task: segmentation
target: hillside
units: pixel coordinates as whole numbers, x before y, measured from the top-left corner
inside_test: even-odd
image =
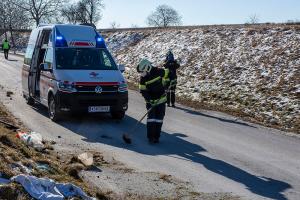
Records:
[[[125,64],[127,68],[125,75],[131,85],[136,85],[139,79],[135,69],[138,62],[141,58],[147,57],[156,65],[161,66],[168,48],[172,48],[176,58],[180,60],[182,66],[179,71],[177,95],[180,102],[196,108],[202,108],[218,110],[242,117],[248,120],[268,126],[299,133],[300,127],[300,25],[270,24],[246,26],[242,25],[187,27],[164,29],[130,29],[102,30],[101,34],[106,38],[107,45],[115,56],[118,63]],[[18,49],[22,50],[28,41],[29,33],[20,33],[15,36]]]
[[[126,75],[129,82],[137,84],[139,75],[134,70],[140,58],[147,57],[156,65],[161,65],[169,48],[173,49],[174,54],[181,62],[182,67],[179,71],[178,89],[177,91],[180,101],[198,108],[208,108],[228,112],[265,125],[291,131],[299,132],[300,126],[300,43],[300,26],[289,26],[285,25],[271,26],[219,26],[179,29],[136,30],[132,31],[128,30],[101,33],[106,37],[107,44],[116,57],[118,63],[125,64],[127,68]]]

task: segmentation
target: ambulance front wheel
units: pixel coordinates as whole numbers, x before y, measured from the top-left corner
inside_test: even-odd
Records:
[[[59,112],[59,107],[53,95],[50,95],[48,102],[48,110],[50,119],[55,122],[59,121],[61,119],[61,115],[62,115],[60,111]]]
[[[26,99],[26,103],[31,106],[34,105],[35,102],[33,98],[29,96],[24,97],[26,96],[23,97]]]

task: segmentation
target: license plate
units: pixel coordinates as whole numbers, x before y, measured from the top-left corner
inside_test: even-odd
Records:
[[[91,113],[107,112],[111,111],[110,110],[110,106],[91,106],[89,107],[88,108],[88,112]]]

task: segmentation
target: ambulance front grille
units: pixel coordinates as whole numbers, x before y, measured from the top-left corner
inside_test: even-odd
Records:
[[[98,86],[83,86],[77,85],[79,86],[76,86],[77,91],[80,92],[86,92],[93,93],[95,92],[95,88]],[[101,86],[102,90],[102,92],[118,92],[118,86],[116,85],[112,86]]]

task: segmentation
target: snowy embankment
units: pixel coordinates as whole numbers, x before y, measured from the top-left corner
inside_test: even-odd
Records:
[[[127,66],[126,76],[130,82],[138,83],[138,74],[134,70],[140,58],[147,57],[156,65],[161,65],[169,48],[173,49],[176,58],[180,58],[182,67],[179,71],[179,75],[177,95],[186,102],[191,102],[196,105],[229,112],[266,125],[299,133],[300,125],[300,71],[300,26],[290,26],[278,25],[278,27],[256,26],[249,27],[219,26],[191,29],[182,29],[121,31],[101,33],[106,37],[106,41],[116,58],[118,62]]]

